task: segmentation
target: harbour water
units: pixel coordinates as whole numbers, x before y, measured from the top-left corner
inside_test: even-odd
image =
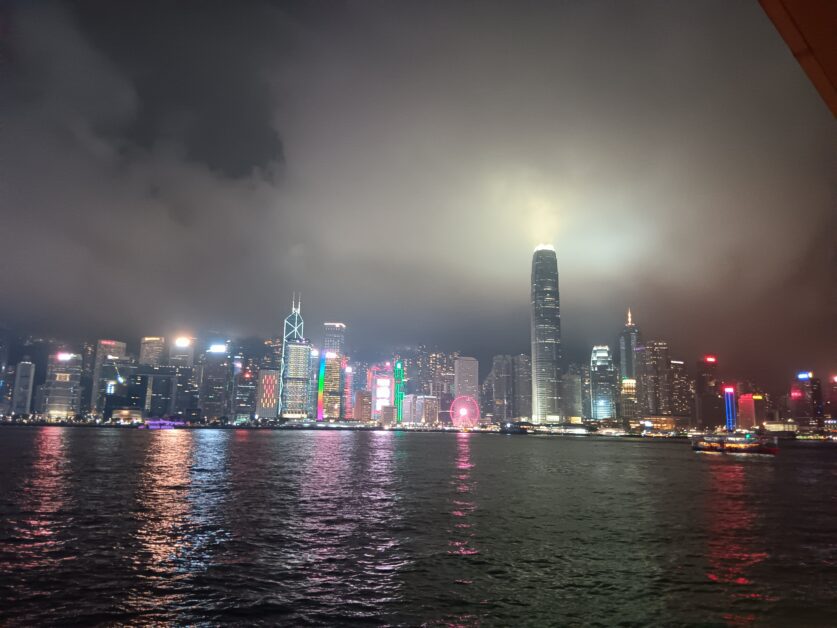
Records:
[[[687,443],[481,434],[312,431],[194,430],[151,431],[46,427],[0,428],[0,624],[205,624],[230,623],[304,625],[456,625],[657,624],[834,626],[837,616],[837,449],[795,444],[768,458],[696,455]]]

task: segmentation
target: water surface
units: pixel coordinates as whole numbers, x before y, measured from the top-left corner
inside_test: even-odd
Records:
[[[834,625],[837,620],[837,450],[799,445],[784,449],[778,458],[747,459],[693,454],[683,442],[646,442],[480,434],[215,430],[150,432],[112,429],[3,427],[0,431],[0,624],[248,624],[540,625],[571,624]]]

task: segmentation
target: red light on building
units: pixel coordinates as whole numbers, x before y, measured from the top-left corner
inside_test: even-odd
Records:
[[[803,395],[802,391],[798,390],[792,390],[789,396],[793,399],[799,399],[803,397]]]
[[[724,392],[727,393],[733,393],[735,392],[735,388],[731,386],[728,386],[724,388]]]
[[[704,356],[704,361],[708,363],[715,363],[718,361],[717,360],[716,356],[709,355],[705,355],[707,356]]]

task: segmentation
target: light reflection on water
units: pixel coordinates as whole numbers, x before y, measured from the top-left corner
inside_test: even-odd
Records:
[[[471,516],[477,508],[473,495],[475,487],[475,483],[471,475],[473,465],[471,461],[470,443],[471,433],[457,433],[457,450],[455,464],[455,469],[452,481],[455,489],[455,494],[451,501],[453,521],[452,527],[449,554],[460,556],[471,556],[479,554],[479,550],[473,544],[474,533],[472,529],[473,525]],[[471,583],[466,580],[459,580],[458,583]]]
[[[837,604],[837,592],[830,586],[837,555],[837,506],[832,499],[837,457],[827,450],[788,452],[765,462],[706,459],[677,444],[636,443],[464,434],[403,434],[388,432],[159,431],[0,427],[0,625],[87,624],[213,625],[218,624],[342,625],[346,623],[408,625],[748,624],[828,625]]]
[[[738,601],[747,600],[754,602],[772,602],[776,599],[761,592],[752,574],[754,568],[769,557],[768,553],[755,547],[759,532],[757,514],[747,496],[745,463],[723,459],[709,460],[710,488],[710,502],[707,507],[713,514],[712,529],[708,531],[708,541],[707,556],[710,570],[706,575],[709,580],[723,587],[723,591],[730,600],[730,608],[735,608]],[[728,625],[748,625],[756,622],[758,616],[751,612],[730,612],[723,615]]]
[[[9,521],[15,541],[14,551],[0,553],[0,571],[6,574],[8,570],[40,571],[56,568],[61,561],[75,560],[77,556],[63,556],[62,550],[66,542],[61,533],[65,525],[63,511],[67,500],[66,459],[66,431],[56,427],[46,427],[38,431],[33,443],[34,453],[31,466],[25,475],[17,517]]]

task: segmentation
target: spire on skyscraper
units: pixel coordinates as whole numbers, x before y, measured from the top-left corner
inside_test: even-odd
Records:
[[[632,321],[632,316],[630,307],[628,307],[627,312],[627,325],[630,326],[633,324]]]
[[[296,293],[293,293],[292,300],[292,311],[286,318],[284,322],[283,338],[286,342],[290,340],[302,340],[304,336],[303,320],[301,316],[301,294],[298,301]]]

